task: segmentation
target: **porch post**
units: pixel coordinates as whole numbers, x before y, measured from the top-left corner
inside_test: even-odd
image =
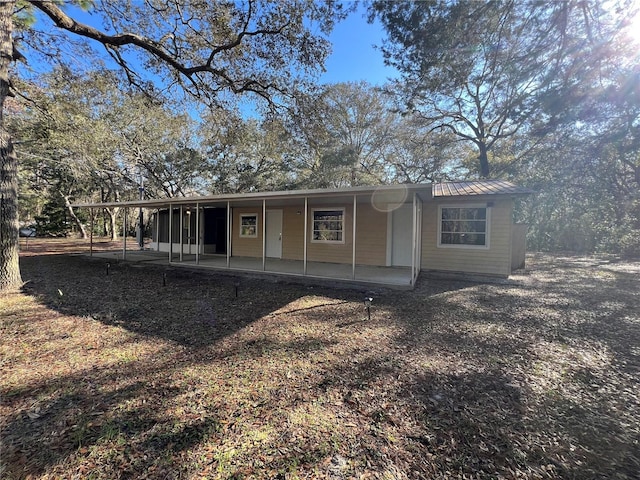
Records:
[[[416,251],[416,234],[417,228],[416,222],[417,218],[416,213],[416,194],[414,191],[412,202],[412,253],[411,276],[410,285],[413,285],[415,278]]]
[[[189,205],[186,212],[187,216],[187,236],[188,254],[190,257],[191,253],[192,236],[191,225],[191,217],[192,213]]]
[[[262,270],[265,271],[266,269],[266,199],[263,199],[262,206]]]
[[[200,241],[200,207],[198,202],[196,202],[196,212],[195,216],[196,220],[195,229],[196,246],[195,261],[196,265],[200,264],[199,263]]]
[[[184,215],[183,210],[183,206],[181,203],[179,210],[180,214],[179,223],[179,249],[180,247],[179,256],[179,261],[182,262],[183,260],[183,219]]]
[[[156,218],[155,216],[156,223],[155,228],[156,226],[156,249],[159,253],[160,252],[160,248],[159,244],[160,242],[159,238],[160,230],[159,226],[160,224],[159,218],[160,218],[160,208],[156,209]]]
[[[423,206],[423,202],[418,195],[416,198],[417,209],[416,214],[417,214],[416,225],[417,226],[416,233],[416,271],[415,273],[416,277],[416,281],[421,270],[422,248],[422,222]]]
[[[303,275],[307,275],[307,254],[308,232],[308,197],[304,197],[304,232],[303,237],[304,241],[303,250]]]
[[[123,218],[123,236],[122,234],[123,240],[123,260],[126,260],[126,240],[127,220],[127,209],[128,208],[124,207]]]
[[[226,241],[227,239],[226,252],[226,264],[227,268],[230,268],[231,249],[232,233],[232,219],[230,207],[230,201],[227,201],[227,236]]]
[[[93,251],[93,238],[94,218],[94,212],[93,208],[90,208],[90,257],[92,257]]]
[[[168,251],[168,261],[170,265],[172,263],[173,247],[172,233],[173,229],[173,208],[172,204],[169,204],[169,208],[168,235],[169,248]]]
[[[356,222],[357,204],[356,199],[357,201],[357,197],[354,193],[353,200],[353,221],[352,236],[353,234],[352,243],[352,279],[355,280],[356,266]]]

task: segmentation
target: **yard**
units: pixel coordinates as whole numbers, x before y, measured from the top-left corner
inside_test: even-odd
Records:
[[[430,479],[435,478],[636,478],[640,469],[640,263],[593,257],[529,256],[527,269],[507,280],[484,283],[421,277],[414,292],[376,290],[369,320],[363,305],[364,290],[312,286],[159,267],[112,263],[107,273],[106,261],[65,254],[67,242],[32,239],[21,260],[24,289],[0,298],[0,380],[1,478],[222,478]]]

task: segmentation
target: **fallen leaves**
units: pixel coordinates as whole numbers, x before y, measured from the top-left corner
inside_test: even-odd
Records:
[[[507,283],[485,284],[423,278],[413,292],[379,292],[368,322],[362,306],[362,292],[242,279],[238,298],[234,293],[238,279],[197,272],[132,267],[114,262],[107,277],[102,262],[74,257],[32,255],[23,259],[23,276],[33,279],[22,292],[0,300],[1,341],[0,424],[5,445],[0,471],[5,478],[120,478],[523,478],[590,477],[633,478],[640,466],[640,400],[637,394],[640,293],[637,265],[563,261],[562,269],[554,267],[554,257],[535,257],[529,271]],[[160,273],[167,273],[167,287],[157,281]]]

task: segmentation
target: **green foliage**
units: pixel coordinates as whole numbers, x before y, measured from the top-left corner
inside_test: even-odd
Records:
[[[564,128],[560,133],[548,138],[545,146],[531,152],[528,168],[521,168],[514,180],[534,188],[538,193],[519,206],[520,219],[530,224],[528,244],[532,250],[561,251],[575,251],[583,253],[606,252],[637,256],[640,251],[639,221],[640,185],[635,177],[638,168],[631,169],[629,155],[639,157],[622,145],[617,145],[609,135],[620,134],[617,130],[595,132],[589,135]],[[634,135],[634,129],[627,131],[625,142],[631,140]]]
[[[73,3],[82,9],[86,11],[90,10],[91,8],[95,7],[96,3],[95,0],[74,0]],[[62,3],[64,2],[59,2]]]
[[[41,214],[35,216],[36,228],[38,236],[51,236],[55,237],[66,236],[71,232],[71,225],[69,221],[64,203],[61,197],[53,195],[47,198],[42,208]]]
[[[233,2],[219,1],[197,2],[184,0],[152,2],[96,2],[89,0],[75,0],[74,5],[90,11],[97,29],[85,25],[76,18],[73,10],[48,2],[37,3],[32,9],[39,10],[37,28],[25,29],[22,40],[29,54],[40,57],[49,64],[72,64],[61,53],[68,54],[71,44],[86,58],[94,57],[97,65],[105,62],[104,47],[110,56],[110,65],[117,64],[125,74],[129,83],[157,98],[168,92],[173,96],[190,96],[205,104],[223,106],[235,103],[238,95],[245,94],[252,99],[276,104],[319,72],[331,48],[326,37],[336,22],[344,17],[350,9],[333,0],[322,1],[306,0]],[[52,29],[50,21],[57,27]]]
[[[287,136],[281,121],[277,118],[268,118],[261,122],[253,119],[244,119],[239,116],[212,111],[206,117],[201,127],[200,135],[203,140],[204,155],[207,161],[206,171],[203,171],[203,180],[207,189],[215,193],[236,193],[254,191],[269,191],[286,189],[290,186],[293,174],[290,162],[292,156],[291,143]]]
[[[25,30],[32,27],[36,21],[33,9],[30,2],[26,0],[17,0],[16,5],[15,11],[13,15],[13,19],[14,27],[17,31]]]
[[[363,82],[325,85],[298,97],[296,101],[296,109],[288,124],[288,128],[296,145],[294,164],[297,176],[296,185],[303,187],[338,187],[424,180],[440,169],[443,165],[432,157],[425,158],[425,152],[429,144],[428,136],[412,118],[404,118],[394,110],[391,100],[385,93]]]
[[[295,1],[289,3],[187,4],[175,18],[135,2],[126,6],[82,0],[72,3],[109,22],[116,31],[132,30],[158,40],[161,50],[170,51],[164,30],[175,27],[175,57],[184,64],[197,65],[211,45],[177,21],[190,13],[198,16],[219,45],[244,31],[241,43],[213,56],[213,64],[230,74],[217,77],[209,70],[188,74],[178,68],[168,75],[162,59],[144,48],[139,57],[149,72],[162,74],[153,86],[131,68],[131,45],[111,51],[128,76],[127,82],[96,60],[93,71],[81,72],[65,66],[14,85],[34,102],[12,103],[8,126],[19,141],[21,213],[25,221],[39,214],[41,228],[64,231],[64,198],[110,201],[136,199],[141,178],[148,198],[202,194],[470,179],[488,175],[512,180],[539,192],[518,204],[517,219],[529,223],[529,248],[539,250],[640,254],[640,78],[638,49],[629,41],[629,22],[638,9],[624,0],[607,9],[595,1],[547,3],[534,1],[458,2],[372,2],[369,13],[381,20],[389,36],[382,48],[386,61],[400,70],[401,78],[381,91],[363,82],[311,87],[307,75],[328,52],[324,34],[344,12],[337,4]],[[264,112],[260,118],[246,118],[234,107],[228,92],[255,94],[274,103],[296,98],[288,110]],[[33,5],[20,1],[13,22],[23,31],[25,45],[53,57],[61,39],[49,44],[33,28]],[[215,109],[199,110],[198,123],[186,113],[197,110],[182,97],[174,104],[163,95],[179,85]],[[118,230],[118,210],[104,211],[104,232]],[[309,21],[319,22],[321,29],[312,36]]]
[[[592,91],[605,89],[614,78],[616,65],[637,64],[637,55],[627,47],[629,23],[638,9],[624,0],[605,7],[599,2],[540,2],[536,1],[450,2],[435,0],[420,2],[399,2],[380,0],[370,4],[370,16],[379,18],[389,35],[382,49],[387,63],[396,67],[403,77],[392,85],[408,111],[418,111],[431,128],[449,131],[476,150],[478,175],[484,177],[501,171],[493,168],[496,163],[502,165],[511,161],[498,156],[504,149],[501,144],[527,129],[534,135],[552,132],[558,125],[587,117],[592,110]],[[518,161],[527,150],[518,152]]]
[[[555,8],[537,3],[500,1],[494,2],[443,2],[434,0],[422,2],[397,2],[381,1],[373,2],[370,9],[371,15],[380,18],[389,36],[382,49],[386,61],[401,71],[402,79],[394,83],[393,88],[401,96],[407,111],[418,111],[431,128],[450,132],[473,145],[477,153],[477,169],[480,176],[487,177],[491,174],[488,153],[496,143],[515,134],[522,124],[531,114],[531,99],[542,80],[548,58],[543,52],[554,41],[550,38],[542,45],[540,40],[549,32],[541,32],[541,14]]]
[[[640,258],[640,201],[636,200],[633,203],[625,219],[626,228],[613,237],[618,239],[616,247],[626,257]]]
[[[49,67],[67,66],[66,70],[77,72],[84,64],[103,72],[106,60],[118,66],[130,84],[150,98],[162,98],[164,92],[184,93],[204,104],[220,106],[226,104],[229,98],[243,94],[252,95],[272,105],[293,94],[297,87],[319,72],[329,51],[327,37],[335,22],[347,15],[341,3],[330,0],[320,3],[313,0],[292,0],[285,2],[194,2],[186,0],[159,2],[96,2],[89,0],[74,0],[72,4],[92,11],[93,25],[83,24],[62,1],[29,2],[17,0],[13,2],[0,2],[0,21],[3,25],[0,58],[0,108],[4,110],[7,99],[15,95],[24,97],[13,77],[16,72],[24,78],[34,78]],[[6,115],[0,116],[2,135],[1,159],[3,191],[7,190],[0,216],[0,256],[3,260],[0,275],[0,289],[17,287],[20,283],[18,256],[18,160],[11,147],[12,140],[6,128]],[[74,173],[92,171],[85,158],[94,160],[102,155],[117,163],[120,159],[106,154],[99,149],[85,148]],[[29,59],[29,68],[19,66],[13,71],[11,61]],[[60,149],[53,159],[64,163],[70,156]],[[109,188],[113,187],[114,169],[102,170],[110,180]],[[20,31],[19,48],[11,34]],[[124,168],[124,176],[131,182],[133,173]],[[67,190],[63,197],[67,206],[71,193]],[[74,124],[71,110],[68,123]],[[92,127],[78,132],[93,132]],[[54,126],[50,132],[55,135],[58,131]],[[105,147],[116,143],[104,143]]]
[[[498,1],[488,2],[427,0],[422,2],[398,2],[379,0],[369,5],[370,18],[379,18],[389,35],[382,47],[386,62],[399,70],[402,77],[388,88],[403,102],[405,111],[417,112],[424,126],[434,132],[449,132],[468,148],[448,151],[456,155],[458,168],[448,170],[449,178],[488,176],[507,178],[536,190],[538,194],[518,205],[517,219],[529,223],[529,247],[535,250],[552,250],[636,254],[639,250],[637,205],[640,200],[640,96],[639,45],[631,36],[639,6],[624,0],[605,5],[597,1],[577,2]],[[431,133],[423,143],[434,143],[438,138]]]

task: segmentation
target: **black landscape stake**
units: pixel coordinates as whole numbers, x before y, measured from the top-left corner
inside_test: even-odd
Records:
[[[163,273],[162,276],[162,283],[163,287],[166,286],[166,273]]]
[[[110,273],[110,263],[107,263],[106,266],[106,275],[108,276]]]

